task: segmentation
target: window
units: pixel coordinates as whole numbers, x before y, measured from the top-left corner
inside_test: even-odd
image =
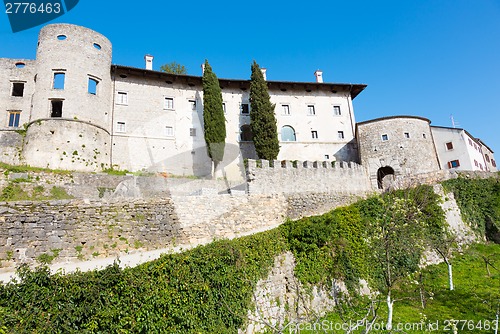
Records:
[[[491,159],[491,164],[492,162],[493,167],[496,167],[496,161],[493,159]]]
[[[20,111],[10,111],[9,114],[9,121],[8,126],[11,127],[19,127],[20,115]]]
[[[335,116],[339,116],[341,115],[341,111],[340,106],[333,106],[333,111]]]
[[[12,92],[11,96],[16,97],[23,97],[24,93],[24,83],[17,82],[13,82],[15,83],[12,83]]]
[[[250,113],[249,110],[249,104],[241,104],[241,114],[246,115],[248,115]]]
[[[448,142],[444,145],[446,145],[446,149],[449,150],[453,150],[453,144],[452,142]]]
[[[93,78],[89,78],[88,81],[88,93],[92,95],[97,95],[98,80],[97,80]]]
[[[474,160],[474,163],[477,168],[478,166],[478,161],[476,160]]]
[[[407,132],[405,132],[404,135],[405,138],[409,139],[410,138],[410,134]]]
[[[329,160],[330,159],[328,154],[327,154],[323,157],[325,157],[325,160]]]
[[[240,141],[245,142],[249,142],[253,140],[253,133],[252,133],[250,125],[242,125],[240,128]]]
[[[190,136],[195,137],[196,135],[196,128],[190,128]]]
[[[469,138],[468,139],[469,145],[472,146],[473,146],[472,140]]]
[[[286,125],[287,126],[283,126],[281,130],[281,141],[296,141],[296,136],[294,128],[290,126]]]
[[[388,135],[387,134],[383,134],[382,137],[382,141],[388,141]]]
[[[480,162],[479,165],[479,166],[481,170],[483,170],[483,166]]]
[[[126,132],[126,123],[124,122],[117,122],[116,131],[117,132],[122,133]]]
[[[315,115],[315,106],[313,105],[308,105],[307,107],[308,115]]]
[[[338,131],[338,139],[344,139],[344,132],[342,131]]]
[[[166,126],[166,136],[171,137],[175,136],[174,135],[174,130],[172,126]]]
[[[318,139],[318,132],[316,131],[311,131],[311,135],[313,139]]]
[[[117,99],[116,103],[118,104],[127,105],[128,103],[128,93],[126,92],[117,92]]]
[[[475,150],[477,150],[477,145],[474,143],[473,145]]]
[[[190,108],[192,111],[196,111],[196,100],[189,100]]]
[[[95,43],[93,43],[94,48],[98,49],[96,50],[101,50],[101,46],[99,44]]]
[[[282,114],[285,115],[290,115],[290,110],[289,105],[282,105]]]
[[[59,40],[65,40],[67,38],[66,35],[58,35],[57,38]]]
[[[164,102],[164,109],[174,109],[174,99],[171,97],[165,97]]]
[[[426,139],[426,134],[425,133],[422,135],[423,139]]]
[[[63,100],[52,100],[51,103],[51,117],[55,118],[62,117]]]
[[[459,160],[452,160],[454,161],[449,161],[448,163],[448,167],[451,168],[456,168],[460,166],[460,164]]]
[[[226,108],[226,103],[223,102],[222,105],[223,111],[225,115],[227,113]]]
[[[485,158],[487,162],[490,162],[490,157],[486,154],[485,153]]]
[[[56,89],[63,90],[65,85],[65,73],[54,73],[53,85],[53,89]]]

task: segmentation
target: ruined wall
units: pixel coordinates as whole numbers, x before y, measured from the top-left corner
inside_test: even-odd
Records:
[[[283,193],[287,194],[316,192],[317,193],[329,193],[362,194],[372,190],[365,168],[355,163],[336,162],[333,167],[330,161],[319,162],[303,161],[273,161],[274,167],[270,167],[268,161],[262,161],[248,160],[247,173],[248,188],[251,194],[262,194]]]

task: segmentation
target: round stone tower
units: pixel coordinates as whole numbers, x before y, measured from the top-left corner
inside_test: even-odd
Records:
[[[53,24],[45,26],[40,32],[36,60],[35,92],[33,96],[31,116],[26,135],[23,156],[26,163],[33,166],[61,169],[93,171],[108,167],[110,163],[110,139],[112,96],[112,87],[110,71],[112,52],[111,42],[102,35],[87,28],[68,24]]]
[[[430,126],[430,120],[422,117],[412,116],[394,116],[380,118],[358,123],[356,134],[361,164],[368,168],[372,185],[376,189],[386,188],[385,184],[389,184],[396,176],[413,175],[436,171],[440,169]]]

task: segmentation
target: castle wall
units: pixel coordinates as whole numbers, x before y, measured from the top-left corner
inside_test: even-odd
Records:
[[[248,186],[250,194],[271,194],[280,193],[289,194],[314,192],[322,193],[362,194],[372,190],[367,173],[365,168],[353,162],[336,162],[332,167],[332,163],[328,161],[313,162],[309,161],[304,162],[300,161],[274,161],[274,167],[269,167],[269,162],[264,160],[260,162],[253,160],[248,160],[247,175]]]
[[[367,167],[369,172],[373,188],[376,189],[380,186],[377,183],[377,174],[380,168],[389,167],[393,169],[395,176],[416,174],[436,171],[440,169],[437,155],[429,123],[431,122],[424,118],[409,116],[397,116],[377,119],[357,124],[357,140],[359,144],[360,160],[362,165]]]
[[[28,130],[24,141],[23,158],[28,165],[53,169],[77,170],[82,171],[92,171],[104,169],[109,167],[110,159],[109,149],[110,145],[109,141],[110,137],[108,131],[88,123],[76,120],[50,119],[38,120],[31,124]]]
[[[35,90],[29,128],[23,151],[26,163],[34,166],[89,171],[99,170],[110,164],[110,130],[112,89],[110,76],[111,56],[111,43],[103,36],[87,28],[66,24],[55,24],[42,27],[39,36],[39,44],[37,50]],[[85,154],[79,159],[67,159],[61,152],[72,154],[75,150]],[[93,149],[97,150],[102,154],[94,154]],[[56,81],[55,75],[61,75]],[[86,151],[82,145],[87,146]]]

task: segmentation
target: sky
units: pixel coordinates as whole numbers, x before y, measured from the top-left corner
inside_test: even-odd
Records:
[[[219,78],[249,79],[250,75],[250,64],[254,60],[267,69],[267,80],[310,82],[315,80],[313,73],[318,69],[322,69],[325,82],[368,84],[367,88],[354,100],[354,109],[357,122],[392,115],[415,115],[431,119],[433,125],[452,126],[451,114],[459,127],[466,129],[500,154],[500,0],[382,0],[287,2],[279,0],[229,1],[175,1],[81,0],[72,11],[49,23],[71,23],[91,28],[106,36],[113,43],[113,64],[144,68],[144,54],[154,55],[154,69],[159,70],[160,65],[174,61],[187,66],[188,74],[201,75],[201,64],[207,58]],[[0,58],[35,58],[39,26],[13,34],[4,10],[0,14]]]

